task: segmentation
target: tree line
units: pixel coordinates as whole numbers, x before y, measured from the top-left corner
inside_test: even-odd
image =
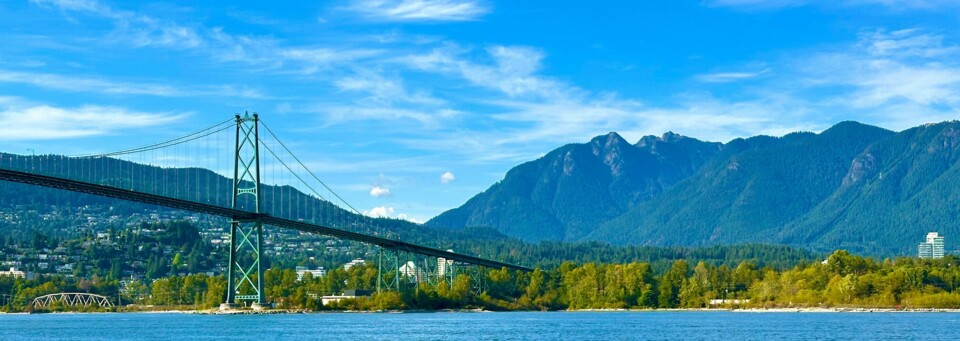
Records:
[[[526,273],[504,269],[491,269],[472,275],[465,273],[431,283],[415,283],[404,277],[400,289],[376,292],[378,278],[376,264],[328,270],[326,276],[314,277],[307,273],[301,279],[293,269],[268,269],[264,274],[266,296],[279,308],[310,311],[330,310],[457,309],[519,310],[711,308],[846,307],[903,308],[960,308],[960,259],[952,255],[936,260],[905,258],[879,261],[850,254],[843,250],[835,252],[821,262],[803,262],[791,268],[779,270],[745,261],[735,266],[716,265],[701,261],[693,265],[678,259],[665,271],[655,271],[650,263],[636,262],[622,264],[566,262],[552,269],[539,269]],[[226,284],[223,276],[193,275],[171,276],[149,281],[134,281],[121,284],[116,279],[79,279],[45,275],[31,280],[0,277],[0,293],[4,293],[3,311],[29,311],[29,301],[40,295],[68,291],[90,292],[120,299],[121,305],[158,306],[191,309],[213,308],[222,303]],[[325,306],[321,304],[322,296],[339,294],[348,289],[360,289],[374,292],[370,296],[343,300]]]

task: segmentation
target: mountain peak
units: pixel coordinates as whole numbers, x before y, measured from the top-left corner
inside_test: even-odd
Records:
[[[842,121],[823,131],[820,135],[831,136],[829,135],[838,136],[845,136],[875,132],[885,132],[894,133],[885,129],[870,125],[865,124],[855,121]]]
[[[660,136],[650,135],[644,136],[634,145],[641,148],[651,146],[657,142],[666,142],[671,143],[680,141],[689,138],[681,134],[677,134],[671,131],[667,131]]]
[[[593,143],[601,145],[605,145],[618,144],[622,142],[626,143],[626,140],[621,137],[618,133],[612,131],[604,135],[600,135],[595,137],[591,139],[591,143]]]
[[[661,140],[665,142],[675,142],[686,138],[688,137],[678,134],[677,134],[671,131],[668,131],[662,135]]]
[[[620,150],[621,146],[628,145],[630,144],[616,132],[611,132],[605,135],[601,135],[591,139],[590,144],[593,145],[593,155],[599,155],[602,153],[613,152]]]

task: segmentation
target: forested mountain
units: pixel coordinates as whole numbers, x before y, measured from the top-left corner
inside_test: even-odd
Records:
[[[645,138],[635,145],[621,145],[615,154],[607,151],[611,135],[597,137],[588,144],[563,146],[543,158],[516,167],[501,181],[461,206],[432,219],[427,225],[452,227],[489,226],[511,236],[529,240],[601,241],[623,245],[696,246],[733,244],[749,242],[783,243],[825,252],[839,248],[876,255],[912,254],[927,231],[938,231],[947,236],[947,249],[957,249],[950,236],[960,237],[960,208],[955,203],[960,197],[960,121],[924,125],[898,133],[854,122],[842,122],[818,134],[802,132],[779,137],[759,136],[717,144],[667,134],[662,138]],[[548,205],[533,205],[535,189],[552,182],[572,182],[562,199],[548,201]],[[658,160],[648,163],[624,161],[633,167],[600,167],[611,153],[623,160]],[[569,159],[579,166],[551,172],[550,166]],[[594,147],[594,158],[576,158],[578,150]],[[567,227],[566,233],[558,233],[557,225]],[[669,146],[675,149],[673,153],[663,152]],[[589,216],[578,221],[570,216]]]
[[[906,130],[870,146],[854,159],[837,190],[808,214],[787,226],[776,239],[792,244],[822,246],[829,245],[881,254],[893,252],[907,254],[915,252],[917,244],[927,231],[937,231],[947,236],[947,249],[954,250],[960,246],[960,217],[960,163],[960,121],[920,126]]]
[[[427,223],[428,226],[449,227],[490,226],[505,234],[529,241],[549,240],[562,241],[573,241],[582,239],[603,223],[622,214],[641,203],[656,197],[679,181],[691,175],[720,150],[720,144],[704,142],[667,132],[662,137],[646,136],[633,146],[616,133],[595,137],[589,143],[565,145],[537,160],[525,163],[509,171],[503,181],[471,199],[461,207],[445,212]]]
[[[777,241],[773,236],[778,235],[784,226],[806,214],[840,187],[853,159],[870,145],[894,133],[885,130],[852,122],[843,122],[819,134],[807,133],[794,133],[778,138],[764,136],[733,140],[725,145],[722,152],[695,175],[687,179],[656,200],[639,206],[601,227],[591,238],[626,244],[677,245],[702,245],[734,243],[749,240]]]

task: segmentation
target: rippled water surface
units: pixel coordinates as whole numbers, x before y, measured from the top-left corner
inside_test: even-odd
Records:
[[[760,313],[738,312],[548,312],[465,313],[455,312],[433,313],[339,313],[262,315],[204,315],[149,313],[123,314],[42,314],[30,315],[10,314],[0,315],[0,339],[34,340],[117,339],[147,339],[158,340],[209,339],[262,340],[285,339],[362,340],[373,339],[417,340],[464,340],[483,339],[506,340],[587,340],[662,339],[732,340],[833,339],[839,340],[952,339],[960,335],[960,313]]]

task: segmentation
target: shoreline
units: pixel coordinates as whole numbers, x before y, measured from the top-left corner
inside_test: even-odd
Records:
[[[822,307],[809,307],[805,308],[683,308],[661,309],[582,309],[547,311],[531,310],[497,311],[478,309],[410,310],[396,310],[362,311],[353,310],[339,311],[310,311],[298,309],[277,309],[258,311],[245,309],[227,310],[210,309],[196,310],[156,310],[100,312],[42,312],[38,313],[26,312],[0,312],[0,316],[4,314],[14,315],[47,314],[184,314],[207,315],[248,315],[271,314],[329,314],[333,313],[364,314],[412,314],[435,313],[472,313],[525,312],[542,312],[546,313],[555,312],[564,313],[589,312],[647,312],[651,313],[662,312],[719,312],[742,313],[897,313],[960,313],[960,309],[954,308],[925,308],[907,309],[885,308],[839,307],[826,308]]]
[[[682,308],[660,309],[588,309],[562,310],[570,312],[722,312],[745,313],[926,313],[930,312],[939,313],[960,313],[960,308],[912,308],[908,309],[886,308],[842,307],[796,307],[794,308]]]

